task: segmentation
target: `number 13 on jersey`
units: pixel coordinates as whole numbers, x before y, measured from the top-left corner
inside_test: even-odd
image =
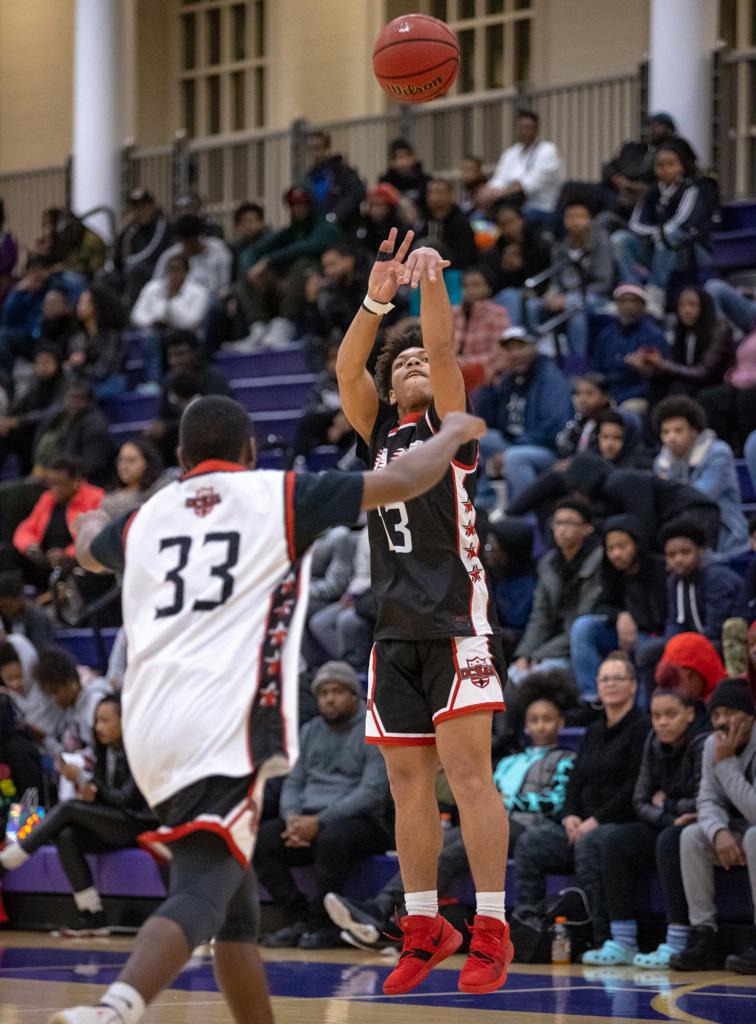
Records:
[[[411,553],[413,548],[411,532],[408,525],[409,521],[405,503],[399,502],[380,507],[378,512],[385,530],[390,550],[399,553]]]

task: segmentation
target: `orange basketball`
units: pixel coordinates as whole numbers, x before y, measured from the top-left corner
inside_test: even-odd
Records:
[[[422,103],[446,94],[456,78],[459,68],[460,52],[456,35],[443,21],[424,14],[411,14],[394,19],[383,28],[373,47],[373,66],[375,75],[382,89],[394,99],[407,103]]]

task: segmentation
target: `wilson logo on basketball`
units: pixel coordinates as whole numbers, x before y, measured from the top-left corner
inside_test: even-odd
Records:
[[[459,674],[461,679],[470,681],[476,686],[484,689],[495,675],[493,665],[488,660],[481,658],[471,658],[464,667],[460,667]]]
[[[194,496],[186,499],[185,503],[186,507],[192,509],[197,516],[201,517],[205,517],[210,514],[215,506],[221,502],[221,496],[211,487],[206,487],[198,490]]]

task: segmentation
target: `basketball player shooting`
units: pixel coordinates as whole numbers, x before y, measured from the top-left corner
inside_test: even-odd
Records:
[[[489,609],[488,590],[475,527],[474,482],[478,456],[477,440],[463,444],[449,461],[444,477],[424,495],[411,501],[384,504],[369,515],[372,587],[379,607],[368,686],[367,742],[381,745],[396,808],[396,839],[408,913],[399,922],[404,934],[401,961],[383,985],[387,995],[410,991],[461,944],[461,935],[438,914],[437,863],[443,836],[434,794],[439,759],[459,807],[462,832],[476,888],[476,912],[469,956],[459,977],[460,991],[489,993],[504,985],[513,952],[504,912],[504,883],[508,838],[508,819],[492,779],[491,742],[493,712],[503,710],[501,656]],[[409,253],[413,235],[409,231],[396,252],[397,232],[394,228],[382,244],[369,279],[368,292],[337,354],[337,372],[343,411],[364,442],[369,466],[385,473],[431,441],[450,417],[467,409],[463,379],[455,357],[452,312],[442,273],[448,262],[427,246]],[[375,381],[365,367],[383,317],[402,283],[421,288],[420,326],[390,334],[376,365]]]
[[[316,537],[333,525],[355,523],[361,511],[407,501],[436,484],[445,475],[454,452],[483,434],[485,423],[469,415],[448,416],[437,438],[384,471],[366,474],[253,472],[254,455],[248,413],[232,399],[214,396],[195,399],[181,418],[179,459],[185,475],[153,496],[138,512],[109,523],[103,513],[91,512],[77,520],[77,558],[89,571],[115,570],[124,572],[122,598],[129,662],[123,692],[124,745],[136,781],[162,826],[140,840],[172,850],[170,896],[143,926],[127,964],[96,1007],[76,1007],[54,1014],[51,1024],[137,1024],[152,1001],[179,974],[195,948],[215,937],[215,977],[237,1024],[270,1024],[272,1017],[263,968],[256,948],[257,903],[250,863],[257,827],[257,813],[266,779],[286,772],[297,756],[299,650],[305,615],[309,565],[306,552]]]

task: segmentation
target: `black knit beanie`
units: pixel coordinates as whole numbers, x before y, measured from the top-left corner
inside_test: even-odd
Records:
[[[742,711],[752,716],[756,716],[756,709],[750,691],[748,680],[744,677],[723,679],[716,687],[708,704],[708,710],[710,715],[716,707],[723,707]]]

